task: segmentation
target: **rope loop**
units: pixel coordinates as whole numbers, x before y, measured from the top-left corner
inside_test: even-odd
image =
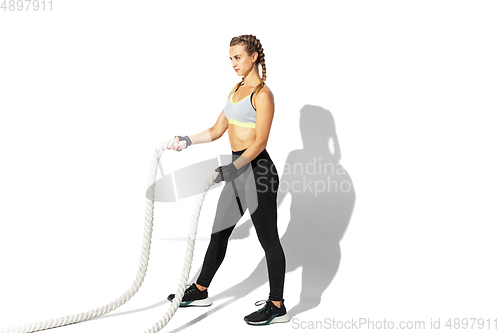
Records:
[[[147,182],[147,190],[151,195],[146,195],[146,207],[144,224],[143,241],[138,272],[134,281],[130,288],[121,296],[114,301],[99,308],[82,313],[72,315],[33,323],[26,325],[8,329],[0,330],[0,333],[24,333],[33,332],[60,327],[85,321],[99,317],[112,311],[118,308],[127,302],[136,294],[143,282],[146,275],[149,259],[153,227],[154,197],[154,186],[156,179],[159,162],[162,154],[167,148],[170,140],[162,141],[156,148],[150,163]],[[143,333],[156,333],[166,326],[177,310],[184,295],[186,285],[188,280],[192,262],[199,217],[200,212],[207,192],[215,177],[210,176],[201,184],[199,193],[195,202],[189,230],[186,253],[185,254],[184,266],[177,289],[176,296],[166,313],[157,323]]]

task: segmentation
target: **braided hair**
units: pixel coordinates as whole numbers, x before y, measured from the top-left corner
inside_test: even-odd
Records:
[[[249,56],[255,52],[259,53],[256,62],[257,67],[260,64],[262,68],[262,76],[261,83],[254,88],[253,91],[256,95],[263,87],[267,77],[266,72],[265,56],[260,40],[253,35],[240,35],[231,39],[230,43],[230,47],[236,45],[244,45]],[[239,82],[234,86],[233,91],[234,91],[244,83],[244,76],[241,82]]]

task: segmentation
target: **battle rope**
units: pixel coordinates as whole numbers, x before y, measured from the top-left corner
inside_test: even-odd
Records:
[[[129,290],[114,301],[102,307],[86,312],[30,324],[0,331],[0,333],[16,333],[35,332],[81,322],[96,318],[112,311],[118,308],[132,298],[137,292],[144,280],[146,274],[149,258],[151,244],[153,224],[154,196],[154,189],[159,161],[164,150],[168,148],[169,140],[159,144],[156,148],[150,164],[149,175],[147,182],[146,211],[143,237],[142,254],[140,261],[140,266],[135,280]],[[189,230],[187,246],[184,265],[178,287],[175,294],[176,296],[165,315],[153,326],[143,333],[155,333],[160,331],[170,320],[178,309],[181,300],[184,294],[191,267],[199,217],[202,205],[207,192],[215,177],[211,176],[201,187],[195,203]]]

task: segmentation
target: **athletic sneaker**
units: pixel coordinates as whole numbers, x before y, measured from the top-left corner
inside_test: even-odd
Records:
[[[243,318],[247,324],[254,325],[267,325],[275,323],[284,323],[289,321],[289,320],[284,303],[284,299],[281,307],[277,307],[272,301],[268,299],[267,301],[259,301],[254,304],[257,306],[259,306],[265,303],[265,306],[249,315]]]
[[[212,302],[208,295],[207,289],[203,291],[199,290],[195,283],[194,283],[186,289],[183,297],[181,302],[179,306],[181,307],[200,306],[211,306]],[[171,294],[166,298],[172,302],[175,297],[175,294]]]

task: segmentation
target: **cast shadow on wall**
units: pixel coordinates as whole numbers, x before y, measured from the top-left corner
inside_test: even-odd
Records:
[[[278,218],[282,202],[289,193],[291,197],[290,212],[290,220],[287,228],[281,239],[286,258],[286,273],[302,268],[302,287],[287,284],[285,276],[285,304],[290,318],[318,306],[321,302],[322,295],[333,280],[339,268],[341,257],[340,242],[346,232],[353,212],[356,197],[352,179],[340,163],[341,151],[334,120],[330,111],[315,105],[304,105],[300,111],[300,126],[303,148],[291,151],[287,157],[284,169],[279,173]],[[264,255],[249,277],[218,294],[210,296],[216,307],[172,332],[177,332],[198,322],[204,318],[250,293],[268,282],[266,261]],[[233,230],[230,240],[248,238],[253,222],[249,219]],[[295,292],[300,290],[300,300],[298,304],[287,304],[286,295]],[[195,282],[201,269],[194,276],[190,283]],[[230,298],[220,305],[216,305],[220,300]]]
[[[284,301],[290,318],[319,306],[323,294],[333,280],[340,266],[341,256],[340,242],[348,227],[353,211],[356,197],[353,182],[345,168],[340,164],[341,152],[334,119],[330,111],[318,106],[304,105],[300,111],[300,132],[304,148],[292,151],[288,154],[284,169],[279,173],[278,212],[278,220],[283,201],[289,193],[290,197],[290,220],[281,241],[286,257],[286,274],[302,267],[302,277],[301,286],[288,284],[285,276]],[[214,303],[209,310],[170,332],[179,332],[201,321],[208,316],[235,302],[263,285],[269,286],[266,261],[262,250],[262,258],[248,278],[221,292],[210,296]],[[230,237],[230,241],[249,237],[253,222],[249,219],[236,227]],[[144,311],[170,302],[165,300],[147,307],[118,314],[110,314],[103,317],[109,317]],[[300,300],[298,304],[290,304],[286,302],[287,294],[300,292]],[[201,266],[189,283],[195,282],[201,271]]]

